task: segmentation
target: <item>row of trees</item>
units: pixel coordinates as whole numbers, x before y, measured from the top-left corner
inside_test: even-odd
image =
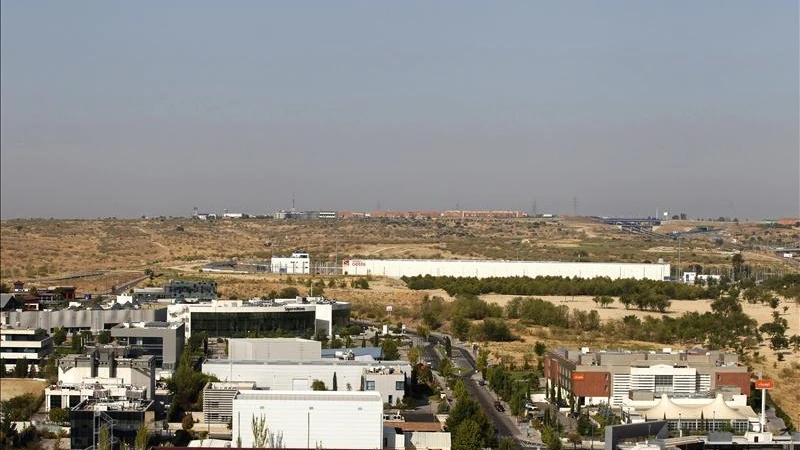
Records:
[[[490,278],[435,276],[426,275],[424,276],[402,277],[408,287],[415,290],[436,289],[443,289],[450,295],[467,294],[478,295],[492,293],[508,295],[521,295],[525,296],[548,295],[574,296],[578,295],[619,297],[625,295],[634,297],[642,295],[662,295],[669,299],[678,299],[689,300],[707,298],[716,298],[720,289],[725,289],[728,281],[724,279],[719,284],[713,281],[707,286],[693,285],[661,281],[625,279],[612,279],[605,277],[592,278],[546,277],[490,277]]]

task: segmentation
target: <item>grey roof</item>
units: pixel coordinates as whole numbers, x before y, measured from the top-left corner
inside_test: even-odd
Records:
[[[9,301],[13,298],[14,298],[15,294],[5,293],[4,294],[0,294],[0,309],[1,309],[5,308]]]

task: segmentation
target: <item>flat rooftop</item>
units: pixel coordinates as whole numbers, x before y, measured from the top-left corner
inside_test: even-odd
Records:
[[[269,361],[247,360],[209,359],[202,364],[226,366],[231,365],[272,365],[276,366],[283,365],[308,366],[354,366],[368,368],[379,368],[384,367],[389,368],[410,367],[410,363],[403,361],[365,361],[353,360],[325,359],[300,361],[292,360],[275,360]]]
[[[138,401],[134,400],[114,401],[105,401],[94,399],[87,399],[80,403],[71,410],[76,411],[120,411],[143,412],[152,409],[155,401]]]

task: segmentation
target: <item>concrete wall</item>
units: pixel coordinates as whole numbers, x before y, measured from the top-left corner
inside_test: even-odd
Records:
[[[232,438],[235,443],[240,437],[243,448],[253,447],[252,417],[264,417],[270,431],[276,433],[283,433],[283,441],[286,448],[319,448],[378,449],[383,448],[383,424],[382,417],[383,407],[381,399],[377,393],[361,392],[315,392],[311,391],[300,393],[288,391],[241,391],[233,401]]]
[[[249,360],[270,361],[287,360],[304,361],[321,359],[321,342],[312,340],[300,339],[294,339],[246,338],[230,338],[228,342],[229,350],[228,357],[232,360]]]
[[[370,275],[396,277],[422,275],[468,277],[476,277],[480,278],[522,276],[532,277],[543,276],[553,276],[587,278],[606,277],[613,279],[648,279],[661,281],[670,276],[670,264],[602,263],[520,261],[480,261],[458,260],[395,260],[353,259],[342,261],[342,272],[351,275]]]

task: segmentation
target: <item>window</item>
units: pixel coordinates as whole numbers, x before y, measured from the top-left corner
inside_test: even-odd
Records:
[[[365,390],[368,391],[374,391],[375,389],[375,381],[373,380],[367,380],[365,383]]]
[[[395,390],[399,391],[404,390],[405,386],[404,385],[404,381],[396,381],[396,385]]]
[[[654,375],[654,381],[655,393],[671,393],[673,390],[673,375]]]

